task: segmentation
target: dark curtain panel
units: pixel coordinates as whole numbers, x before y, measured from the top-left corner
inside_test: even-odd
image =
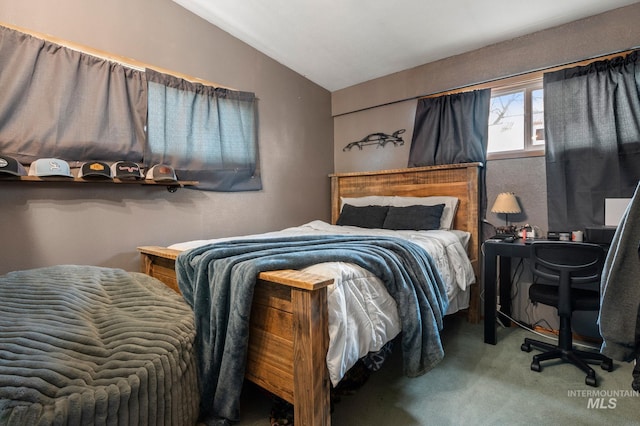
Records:
[[[486,159],[488,136],[488,125],[491,93],[490,89],[486,89],[443,96],[419,99],[417,107],[408,166],[415,167],[431,165],[473,162],[479,162],[486,165]],[[480,171],[480,217],[484,218],[487,205],[485,181],[485,167]],[[490,233],[494,230],[483,230],[483,234]]]
[[[126,160],[140,162],[143,156],[147,107],[146,86],[143,72],[92,56],[0,26],[0,153],[14,157],[26,165],[42,157],[54,157],[70,161],[85,161],[94,160],[111,161]]]
[[[419,99],[417,107],[409,159],[409,167],[470,162],[480,162],[485,163],[486,157],[488,134],[488,124],[490,100],[490,89],[486,89],[437,97]]]
[[[258,190],[262,188],[259,166],[256,99],[253,93],[228,90],[199,84],[148,69],[146,73],[148,82],[149,109],[148,122],[148,150],[145,154],[145,162],[149,165],[163,163],[173,166],[180,180],[196,180],[200,182],[196,189],[219,191],[243,191]]]
[[[604,198],[631,197],[640,178],[640,75],[638,51],[626,56],[544,74],[544,94],[548,212],[549,230],[568,231],[604,225]]]

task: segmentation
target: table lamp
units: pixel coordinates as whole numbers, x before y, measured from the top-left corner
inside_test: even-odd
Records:
[[[509,228],[508,219],[508,214],[516,214],[521,212],[521,209],[517,199],[513,192],[503,192],[498,195],[495,201],[491,210],[492,213],[505,214],[505,220],[506,228]]]

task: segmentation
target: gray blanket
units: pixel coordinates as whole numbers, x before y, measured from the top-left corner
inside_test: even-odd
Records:
[[[195,332],[191,310],[181,297],[158,281],[145,275],[116,269],[67,265],[15,272],[0,277],[0,424],[16,425],[159,424],[194,425],[198,415],[199,399],[197,369],[193,347]]]
[[[181,292],[194,311],[197,331],[197,347],[202,391],[201,396],[201,413],[204,419],[224,419],[235,421],[239,420],[239,399],[243,381],[248,338],[250,310],[254,287],[259,272],[283,269],[298,269],[322,262],[339,261],[353,263],[369,270],[383,280],[390,294],[397,302],[403,330],[402,339],[404,370],[408,376],[417,376],[430,370],[444,355],[439,335],[448,304],[445,286],[431,258],[425,250],[413,243],[398,239],[381,237],[323,236],[311,237],[305,236],[273,239],[241,240],[212,244],[181,253],[176,262],[176,271]]]
[[[598,321],[603,342],[601,349],[602,353],[616,360],[627,361],[638,355],[636,347],[639,343],[636,336],[640,336],[637,329],[640,303],[640,263],[638,249],[640,241],[640,183],[617,229],[608,252],[601,282],[601,306]]]

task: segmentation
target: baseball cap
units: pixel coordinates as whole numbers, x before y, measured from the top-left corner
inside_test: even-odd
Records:
[[[69,165],[66,161],[54,158],[41,158],[31,163],[29,171],[29,176],[56,176],[73,177],[70,171]]]
[[[146,179],[151,180],[158,182],[169,181],[178,181],[174,170],[171,166],[160,164],[159,165],[155,165],[148,170],[146,175]]]
[[[111,165],[111,173],[114,178],[123,179],[142,179],[143,177],[140,167],[137,163],[129,161],[119,161]]]
[[[106,163],[98,161],[91,162],[86,162],[82,164],[78,173],[78,178],[91,178],[95,179],[99,178],[106,179],[111,179],[111,171],[110,166]]]
[[[23,166],[23,165],[14,158],[8,156],[0,155],[0,174],[8,174],[16,176],[23,176],[27,175],[26,169]]]

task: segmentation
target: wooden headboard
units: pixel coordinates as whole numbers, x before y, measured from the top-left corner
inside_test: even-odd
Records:
[[[479,193],[481,163],[462,163],[460,164],[430,166],[402,169],[366,172],[339,173],[330,175],[331,181],[331,220],[335,225],[340,213],[341,197],[358,197],[376,195],[414,196],[418,197],[433,196],[455,196],[460,200],[454,221],[454,229],[468,231],[471,235],[468,251],[476,276],[479,277],[480,242]]]

